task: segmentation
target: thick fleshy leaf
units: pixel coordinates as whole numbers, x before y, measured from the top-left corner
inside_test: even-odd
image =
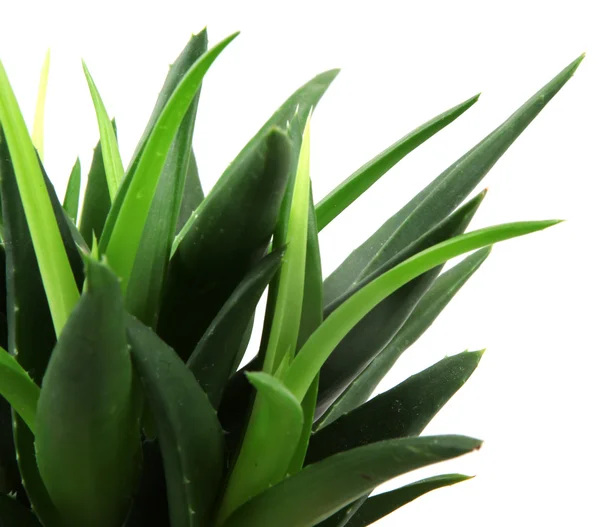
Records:
[[[482,441],[460,436],[432,436],[426,437],[389,440],[348,451],[307,467],[251,500],[241,507],[225,522],[224,527],[263,527],[267,525],[284,525],[288,527],[304,527],[317,524],[386,481],[410,471],[465,454],[480,447]]]
[[[274,128],[257,144],[255,149],[236,159],[221,177],[226,183],[214,188],[204,200],[181,233],[186,231],[170,260],[167,285],[158,325],[158,334],[186,360],[212,321],[248,271],[263,255],[274,229],[287,178],[289,159],[289,142],[284,133]]]
[[[16,99],[3,66],[0,61],[0,122],[4,131],[0,138],[2,149],[6,150],[5,143],[10,151],[14,173],[39,267],[50,309],[56,334],[60,334],[61,330],[78,299],[79,294],[48,193],[43,191],[46,186],[38,158]]]
[[[289,463],[294,455],[303,429],[303,410],[300,403],[278,379],[264,372],[247,373],[250,383],[258,390],[253,411],[240,453],[237,458],[235,466],[228,480],[227,488],[217,518],[217,523],[221,523],[238,507],[280,481],[285,477]]]
[[[311,336],[296,356],[285,377],[285,383],[298,399],[302,399],[324,363],[334,349],[348,333],[370,310],[400,287],[420,275],[453,258],[474,250],[505,240],[542,230],[558,223],[555,219],[550,221],[520,222],[500,225],[482,229],[458,236],[423,251],[391,269],[368,284],[356,293],[333,312]]]
[[[100,139],[103,149],[103,160],[106,180],[111,200],[114,200],[124,175],[124,169],[119,150],[116,134],[106,109],[97,88],[85,63],[86,62],[82,62],[84,72],[88,85],[94,106],[98,123]]]
[[[0,495],[5,495],[11,493],[17,493],[17,496],[22,499],[25,491],[22,487],[17,462],[13,436],[12,415],[12,410],[9,403],[4,399],[0,397]]]
[[[42,527],[41,524],[33,513],[27,508],[11,497],[4,495],[0,495],[0,525],[3,527]]]
[[[99,141],[94,149],[91,166],[88,174],[81,214],[79,226],[79,231],[89,247],[93,245],[93,238],[99,239],[102,234],[107,216],[111,207],[111,201],[105,174],[101,143]],[[112,124],[115,134],[117,133],[115,121],[113,119]]]
[[[202,527],[208,525],[224,468],[224,451],[222,431],[215,412],[208,399],[190,371],[173,350],[160,340],[154,332],[133,317],[128,317],[128,336],[135,369],[141,379],[146,398],[155,420],[166,480],[171,527]]]
[[[484,248],[469,256],[452,268],[441,275],[424,295],[400,330],[392,340],[351,384],[337,400],[331,405],[327,411],[315,425],[315,431],[331,423],[341,416],[353,410],[366,402],[403,352],[407,349],[425,332],[454,296],[480,266],[490,253],[491,248]]]
[[[138,251],[133,266],[131,278],[127,289],[126,304],[128,311],[151,328],[156,326],[172,243],[175,236],[190,160],[193,134],[200,91],[199,87],[196,96],[189,107],[171,146],[156,189],[144,228]],[[206,50],[207,44],[206,31],[193,37],[171,67],[152,116],[160,113],[176,86],[174,79],[180,80]]]
[[[8,150],[5,142],[0,141],[0,194],[2,198],[6,257],[6,308],[8,335],[8,350],[37,384],[41,383],[56,338],[48,303],[31,237]],[[14,415],[14,437],[21,477],[28,496],[37,514],[47,527],[57,525],[56,511],[48,495],[38,471],[32,433],[22,419]],[[82,286],[83,274],[81,258],[71,234],[67,219],[48,179],[44,176],[44,181],[78,287]]]
[[[119,193],[124,197],[115,199],[110,211],[100,243],[100,254],[106,253],[108,259],[120,278],[122,290],[126,291],[147,218],[170,147],[190,106],[196,97],[203,79],[209,68],[219,55],[237,35],[237,33],[225,39],[202,55],[187,72],[177,86],[165,105],[140,154],[139,161],[135,166],[128,182],[124,182]]]
[[[477,102],[479,94],[471,98],[439,115],[417,128],[390,146],[358,169],[318,203],[317,208],[318,229],[322,230],[342,212],[367,190],[381,177],[407,155],[434,135],[451,123]]]
[[[281,264],[284,251],[273,251],[262,259],[243,279],[217,315],[189,358],[187,365],[208,396],[214,408],[218,408],[222,393],[228,380],[238,368],[244,353],[248,328],[261,296]]]
[[[324,365],[320,373],[320,387],[316,413],[319,417],[361,372],[384,348],[401,328],[419,301],[429,288],[441,270],[439,266],[413,280],[395,292],[379,304],[355,326],[335,349]],[[383,273],[422,251],[460,234],[464,233],[486,194],[485,190],[396,255],[373,273],[351,287],[344,295],[325,308],[326,316],[354,294]]]
[[[307,464],[315,463],[331,455],[360,446],[383,440],[420,435],[425,427],[456,392],[468,379],[478,365],[482,352],[467,352],[445,358],[429,368],[410,377],[395,387],[383,393],[341,417],[312,436],[306,459]]]
[[[199,177],[197,162],[192,148],[188,166],[188,170],[185,183],[178,221],[177,220],[176,233],[179,233],[194,212],[204,199],[204,194]]]
[[[139,460],[139,421],[134,412],[133,375],[125,330],[125,312],[117,277],[103,264],[89,258],[87,266],[86,289],[60,336],[52,354],[43,380],[36,418],[36,432],[35,443],[39,469],[47,489],[67,525],[84,525],[103,527],[120,526],[125,518],[135,486]]]
[[[63,203],[63,207],[70,219],[74,222],[76,222],[78,213],[81,181],[81,167],[79,158],[77,158],[72,170],[69,178]]]
[[[12,355],[0,347],[0,396],[4,397],[21,417],[33,432],[35,432],[35,416],[37,404],[39,397],[39,388],[33,381]]]
[[[385,263],[401,249],[407,246],[432,227],[438,223],[463,201],[522,132],[569,79],[577,68],[583,57],[580,57],[562,71],[523,105],[500,126],[448,168],[383,225],[380,229],[352,253],[325,281],[325,294],[326,304],[343,294],[356,281],[369,274]]]
[[[32,142],[38,153],[40,159],[44,160],[44,134],[45,112],[45,108],[50,65],[50,49],[48,49],[45,57],[40,76],[34,120],[32,132]]]
[[[372,524],[403,506],[431,491],[452,485],[471,479],[471,477],[459,474],[447,474],[427,478],[388,492],[382,493],[356,503],[347,508],[340,511],[335,515],[319,525],[319,527],[365,527]]]

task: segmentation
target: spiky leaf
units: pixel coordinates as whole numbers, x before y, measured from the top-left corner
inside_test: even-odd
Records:
[[[70,175],[63,203],[63,207],[70,219],[74,222],[76,222],[78,213],[81,181],[81,167],[79,158],[77,158]]]

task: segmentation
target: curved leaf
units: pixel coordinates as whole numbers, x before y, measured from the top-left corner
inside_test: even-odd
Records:
[[[77,158],[72,170],[69,178],[63,203],[63,207],[70,219],[76,223],[78,212],[81,181],[81,167],[79,158]]]
[[[204,199],[204,194],[199,177],[197,163],[192,147],[187,174],[185,181],[182,200],[180,208],[179,216],[176,227],[176,233],[179,233],[188,220]]]
[[[132,317],[128,317],[128,334],[134,366],[142,382],[147,401],[155,419],[166,479],[171,527],[207,527],[224,469],[224,453],[222,432],[214,410],[209,401],[192,374],[174,351],[161,341],[153,331]]]
[[[35,418],[37,403],[39,396],[39,388],[20,365],[13,356],[0,347],[0,395],[6,399],[26,423],[33,433],[35,433]]]
[[[464,259],[464,260],[441,275],[424,295],[400,330],[389,343],[348,387],[344,392],[328,409],[315,425],[315,431],[320,429],[366,402],[403,352],[411,346],[426,330],[433,322],[454,296],[480,266],[490,253],[492,249],[488,247],[480,250]]]
[[[133,375],[125,331],[125,313],[117,277],[104,265],[89,258],[87,268],[87,288],[68,321],[54,349],[43,379],[36,418],[36,432],[35,445],[40,473],[50,495],[66,524],[106,527],[121,525],[128,509],[138,469],[139,437],[139,419],[134,415]]]
[[[224,523],[224,527],[262,527],[266,525],[284,525],[288,527],[304,527],[317,524],[387,480],[424,466],[457,457],[480,447],[482,441],[460,436],[432,436],[428,437],[389,440],[354,449],[331,457],[319,463],[309,466],[259,495],[242,506]]]
[[[254,409],[242,447],[233,470],[229,478],[227,488],[217,518],[217,524],[224,520],[241,505],[283,479],[286,474],[287,468],[296,451],[303,427],[303,410],[299,402],[279,380],[268,374],[261,372],[247,373],[249,381],[258,390]]]
[[[434,281],[441,270],[439,266],[413,280],[381,302],[355,326],[335,349],[324,365],[320,373],[320,386],[316,415],[320,416],[373,359],[379,354],[401,329],[415,307]],[[325,308],[326,316],[363,287],[388,270],[418,253],[464,232],[478,209],[486,193],[483,191],[436,226],[391,259],[373,273],[351,287],[344,295]]]
[[[412,376],[395,387],[381,394],[341,417],[331,424],[321,429],[311,437],[306,459],[307,464],[314,463],[340,452],[382,440],[420,435],[425,427],[456,392],[468,379],[477,366],[483,352],[466,352],[454,356],[448,357],[423,371]]]
[[[100,139],[103,149],[103,159],[106,179],[111,201],[115,198],[117,192],[124,175],[124,169],[119,150],[116,135],[106,109],[92,77],[84,61],[82,61],[83,70],[86,78],[96,113],[100,135]]]
[[[106,222],[110,229],[105,228],[100,241],[100,253],[106,253],[108,259],[120,278],[122,290],[126,291],[131,276],[131,272],[157,185],[171,145],[187,111],[196,96],[200,85],[207,71],[218,56],[237,35],[236,33],[222,41],[201,56],[188,71],[169,99],[149,136],[128,184],[122,186],[124,194],[121,203],[117,198]]]
[[[38,153],[40,159],[44,160],[44,133],[45,107],[47,92],[47,88],[50,65],[50,49],[48,49],[46,53],[40,76],[34,120],[32,134],[32,142]]]
[[[437,116],[414,130],[399,140],[362,166],[339,185],[317,204],[316,210],[319,231],[323,229],[377,181],[381,177],[407,155],[430,138],[455,120],[474,104],[479,99],[479,94]]]
[[[328,277],[324,284],[326,303],[336,298],[349,288],[352,283],[371,273],[393,256],[439,222],[463,201],[516,139],[575,72],[583,57],[580,57],[568,66],[526,102],[500,126],[448,168],[383,225],[379,230],[360,246]]]
[[[8,496],[0,495],[0,524],[3,527],[43,527],[32,512],[14,499]]]
[[[325,361],[332,351],[347,334],[371,309],[401,286],[423,273],[457,256],[498,242],[544,229],[556,224],[558,220],[511,223],[482,229],[458,236],[434,246],[410,258],[374,280],[356,293],[333,312],[312,335],[297,355],[289,369],[285,378],[285,383],[299,400],[303,397]]]
[[[243,345],[249,324],[262,294],[281,264],[284,251],[274,251],[262,259],[248,274],[240,283],[211,324],[194,350],[187,363],[188,367],[192,372],[214,407],[218,407],[222,393],[228,380],[237,369],[242,358],[245,349]]]
[[[182,231],[181,240],[170,260],[168,279],[158,325],[158,334],[186,360],[217,314],[251,267],[262,257],[273,232],[287,179],[289,158],[289,140],[280,130],[274,128],[245,156],[236,158],[220,179],[228,182],[212,189]]]

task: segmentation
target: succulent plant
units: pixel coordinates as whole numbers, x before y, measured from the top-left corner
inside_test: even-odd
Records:
[[[400,160],[475,104],[475,96],[422,125],[369,161],[315,205],[310,180],[310,117],[338,70],[323,72],[294,92],[252,138],[205,197],[199,179],[192,139],[201,85],[210,66],[235,37],[235,33],[208,50],[206,30],[194,35],[171,67],[149,122],[126,170],[119,151],[115,129],[88,69],[84,67],[100,131],[82,201],[80,197],[81,164],[76,161],[61,204],[43,166],[43,111],[48,61],[43,71],[33,132],[30,136],[5,71],[0,62],[0,192],[2,197],[0,326],[0,522],[3,526],[88,527],[196,526],[251,527],[365,526],[429,491],[468,479],[456,473],[433,477],[370,498],[372,491],[392,477],[478,449],[481,441],[463,436],[420,436],[426,425],[475,370],[481,356],[480,350],[450,356],[370,400],[371,394],[402,353],[424,333],[451,299],[488,256],[492,244],[549,227],[557,221],[534,221],[505,224],[464,233],[483,199],[484,192],[461,205],[493,165],[578,68],[581,58],[570,64],[504,122],[421,191],[358,248],[324,281],[321,272],[318,233]],[[253,325],[258,301],[268,289],[261,344],[255,358],[240,369]],[[442,274],[445,261],[472,253]]]

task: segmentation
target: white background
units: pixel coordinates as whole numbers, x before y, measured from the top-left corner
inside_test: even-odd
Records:
[[[74,158],[79,154],[86,174],[98,135],[94,113],[79,61],[84,56],[111,114],[117,117],[123,156],[126,163],[144,127],[168,68],[192,33],[207,25],[212,44],[238,29],[243,33],[222,55],[206,77],[200,104],[195,143],[204,189],[209,189],[235,154],[288,95],[316,73],[339,65],[343,70],[319,106],[313,121],[312,173],[317,200],[360,165],[424,121],[481,91],[481,100],[463,116],[404,160],[321,234],[324,273],[330,273],[349,252],[436,175],[501,122],[527,98],[584,50],[589,54],[574,77],[510,149],[481,185],[491,187],[472,228],[515,220],[564,218],[569,221],[545,232],[501,244],[424,337],[401,358],[382,390],[444,357],[462,350],[488,348],[477,372],[428,428],[425,433],[461,433],[485,439],[483,451],[405,478],[401,482],[442,471],[478,474],[474,480],[424,496],[383,521],[379,525],[435,525],[442,520],[446,526],[547,525],[600,526],[597,502],[600,491],[598,355],[598,236],[600,45],[598,17],[593,15],[594,1],[423,1],[419,2],[235,1],[190,1],[134,2],[106,0],[93,2],[2,0],[0,4],[0,53],[28,122],[32,122],[39,71],[47,46],[53,49],[47,108],[46,166],[61,196]]]

